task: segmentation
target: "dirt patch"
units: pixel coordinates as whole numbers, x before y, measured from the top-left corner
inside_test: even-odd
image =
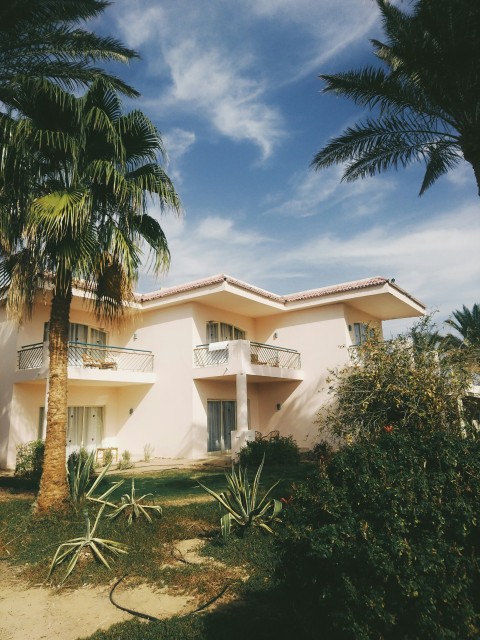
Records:
[[[56,639],[75,640],[80,637],[88,637],[98,630],[107,629],[113,624],[132,619],[132,615],[114,606],[109,599],[110,590],[118,578],[113,578],[110,584],[95,587],[86,585],[78,589],[52,588],[41,585],[30,586],[20,575],[21,570],[0,561],[0,639],[5,640],[52,640]],[[175,593],[175,589],[164,587],[160,588],[140,582],[141,578],[130,576],[119,584],[114,593],[114,600],[119,606],[160,619],[193,611],[198,605],[198,597],[189,596],[184,593]],[[193,565],[204,564],[207,572],[222,567],[221,563],[197,553],[205,543],[201,538],[173,542],[172,563],[177,566],[182,563]],[[221,578],[222,586],[227,576]],[[228,592],[222,599],[229,598]],[[215,584],[218,593],[221,589]],[[197,589],[188,589],[193,593]]]
[[[109,594],[112,585],[97,587],[85,586],[76,590],[60,589],[52,589],[42,586],[29,587],[21,580],[13,569],[2,563],[0,567],[0,637],[4,640],[48,640],[52,639],[75,640],[80,637],[86,637],[101,629],[106,629],[115,623],[132,619],[132,615],[119,609],[110,603]],[[185,613],[195,606],[189,604],[192,598],[184,595],[172,595],[166,588],[156,589],[150,585],[142,584],[130,588],[127,583],[123,583],[115,590],[115,601],[123,607],[144,613],[157,618],[167,618],[177,614]]]

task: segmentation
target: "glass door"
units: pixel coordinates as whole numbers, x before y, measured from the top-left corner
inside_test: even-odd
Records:
[[[236,429],[236,401],[208,401],[207,403],[207,425],[208,439],[207,448],[208,452],[221,451],[227,451],[231,449],[231,431]]]
[[[68,408],[67,441],[67,457],[74,451],[84,448],[89,452],[101,446],[103,435],[103,407],[88,407],[79,406]]]

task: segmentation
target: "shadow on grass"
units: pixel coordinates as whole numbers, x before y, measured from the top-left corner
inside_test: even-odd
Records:
[[[273,638],[277,640],[290,639],[300,640],[321,639],[321,633],[317,629],[314,636],[308,633],[293,613],[289,604],[288,594],[278,587],[265,591],[252,591],[244,593],[241,600],[217,605],[213,609],[197,614],[171,618],[163,621],[146,623],[136,620],[114,625],[108,630],[95,633],[88,640],[220,640],[246,640],[262,640]]]

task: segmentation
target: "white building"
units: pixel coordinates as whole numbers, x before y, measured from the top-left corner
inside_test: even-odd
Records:
[[[308,447],[316,437],[315,416],[326,396],[328,370],[348,362],[348,347],[364,340],[367,325],[380,328],[384,320],[420,316],[426,311],[422,304],[391,281],[378,277],[282,296],[265,291],[224,274],[139,296],[131,318],[117,329],[99,325],[80,291],[75,291],[72,302],[68,378],[68,447],[129,449],[134,459],[142,457],[145,444],[152,444],[156,456],[198,458],[217,451],[234,450],[258,431],[265,434],[278,429],[281,435],[293,435],[300,447]],[[0,467],[14,467],[16,445],[44,436],[48,369],[47,324],[50,312],[49,297],[39,297],[32,319],[19,328],[7,319],[4,306],[0,307],[0,341],[2,357],[0,379]]]

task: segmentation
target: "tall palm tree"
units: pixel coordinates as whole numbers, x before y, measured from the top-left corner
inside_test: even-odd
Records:
[[[81,99],[65,94],[60,102],[48,92],[37,95],[34,101],[29,96],[22,107],[30,115],[24,124],[29,149],[14,145],[9,149],[20,185],[18,191],[23,199],[18,224],[6,227],[17,204],[15,183],[6,199],[10,206],[0,206],[0,226],[7,239],[0,248],[0,285],[8,285],[8,303],[10,312],[20,314],[24,308],[31,308],[38,285],[52,290],[49,332],[49,392],[44,467],[36,509],[42,512],[62,505],[68,496],[65,468],[66,441],[67,382],[69,314],[74,282],[78,281],[87,293],[91,294],[97,316],[111,320],[121,317],[133,295],[133,289],[142,260],[142,248],[146,245],[151,251],[153,272],[158,273],[169,265],[167,241],[158,221],[147,213],[148,198],[156,200],[162,209],[180,210],[180,202],[173,185],[162,167],[163,145],[159,134],[149,119],[139,110],[123,115],[118,94],[103,79],[97,79]]]
[[[350,98],[357,104],[371,108],[373,115],[349,127],[339,136],[334,138],[315,155],[311,165],[317,169],[346,162],[343,179],[350,181],[418,161],[425,163],[426,169],[420,192],[420,196],[441,176],[464,159],[472,165],[480,196],[480,2],[469,0],[416,0],[411,10],[402,10],[386,0],[376,0],[382,19],[386,42],[372,40],[374,53],[383,65],[332,75],[320,75],[326,83],[325,91]]]
[[[461,310],[453,311],[452,315],[453,317],[446,320],[445,323],[456,331],[458,335],[450,333],[446,335],[446,339],[452,346],[467,346],[476,348],[478,355],[480,348],[480,304],[475,303],[470,311],[464,304]]]
[[[82,22],[98,16],[110,3],[103,0],[9,0],[0,4],[0,104],[18,109],[20,105],[16,98],[18,87],[26,83],[30,92],[49,81],[71,91],[79,86],[87,86],[97,77],[104,77],[118,90],[130,96],[138,96],[138,92],[115,76],[94,65],[99,61],[114,61],[127,62],[138,55],[115,38],[100,36],[77,26]]]

